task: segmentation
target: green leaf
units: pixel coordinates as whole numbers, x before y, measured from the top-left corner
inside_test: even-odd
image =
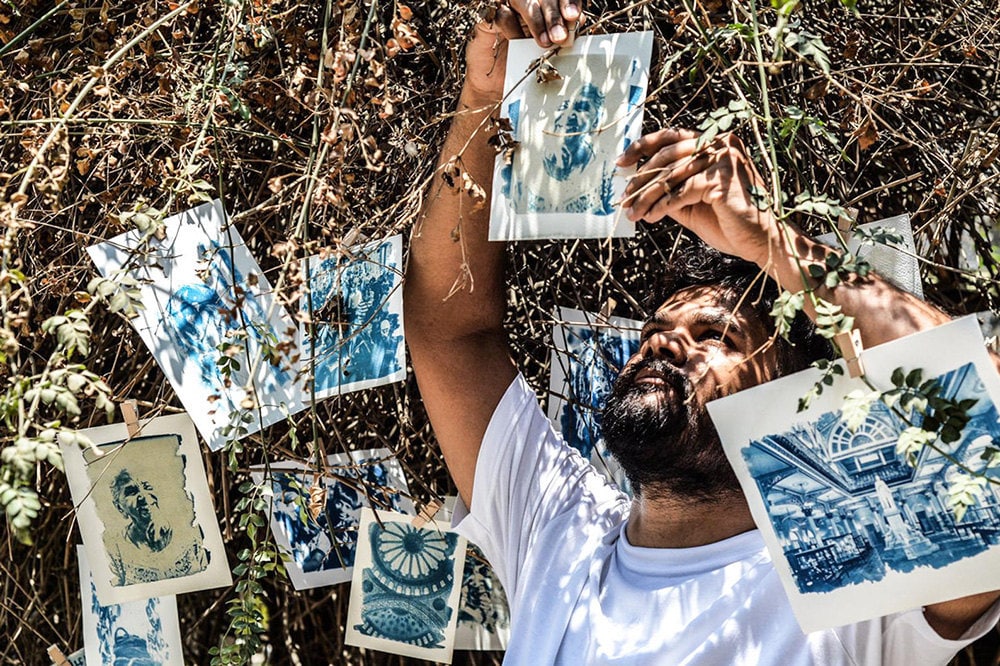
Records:
[[[793,293],[784,289],[777,299],[770,313],[774,319],[777,332],[783,337],[787,338],[792,324],[795,318],[804,306],[805,292],[801,291]]]
[[[898,455],[902,455],[908,457],[918,455],[923,448],[936,440],[936,433],[925,430],[921,428],[911,426],[903,430],[900,434],[896,444],[896,451]]]
[[[853,433],[866,421],[869,415],[872,405],[879,399],[880,391],[866,391],[862,389],[857,389],[849,393],[844,397],[844,401],[841,409],[841,415],[847,428]]]

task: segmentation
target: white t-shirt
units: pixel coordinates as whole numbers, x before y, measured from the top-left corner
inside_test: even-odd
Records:
[[[565,445],[539,407],[535,395],[519,374],[497,407],[483,441],[476,468],[471,514],[459,503],[454,520],[459,531],[482,548],[505,588],[512,610],[511,637],[504,664],[537,666],[611,664],[794,666],[807,665],[944,664],[964,646],[989,631],[1000,618],[1000,603],[976,623],[963,640],[943,640],[927,623],[920,609],[852,625],[806,634],[800,630],[757,530],[701,547],[681,549],[638,548],[628,543],[624,531],[631,501],[607,483],[576,451]]]

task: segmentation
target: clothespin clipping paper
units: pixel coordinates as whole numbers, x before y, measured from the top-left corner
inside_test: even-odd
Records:
[[[849,331],[834,335],[834,341],[837,345],[847,366],[848,371],[850,378],[859,378],[864,375],[864,368],[860,355],[863,350],[860,331],[856,328]]]
[[[604,324],[608,324],[612,313],[617,304],[615,299],[609,297],[602,308],[598,316],[599,323]]]
[[[850,233],[857,218],[859,212],[857,208],[852,208],[847,209],[838,219],[837,226],[840,232],[845,235]]]
[[[135,437],[140,433],[140,426],[138,420],[137,401],[132,398],[121,403],[120,408],[125,421],[129,440]]]
[[[49,646],[47,651],[50,659],[55,666],[71,666],[71,664],[63,652],[54,644]]]
[[[432,520],[437,513],[443,506],[441,502],[435,499],[423,507],[413,519],[412,524],[415,528],[420,528]]]

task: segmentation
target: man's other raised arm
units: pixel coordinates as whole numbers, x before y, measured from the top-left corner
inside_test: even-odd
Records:
[[[471,507],[473,482],[480,444],[497,404],[516,374],[503,325],[505,308],[504,245],[487,241],[489,205],[478,209],[472,196],[449,189],[436,177],[413,235],[404,293],[406,336],[419,389],[447,465],[464,502]],[[496,152],[487,142],[490,129],[486,119],[495,112],[502,97],[508,39],[531,34],[542,47],[565,40],[566,34],[556,0],[526,3],[514,3],[522,18],[507,6],[498,8],[495,25],[479,24],[466,53],[467,65],[466,78],[457,110],[438,165],[437,175],[452,158],[485,191],[486,203],[490,202],[493,165]],[[580,11],[563,0],[562,17],[575,18]]]

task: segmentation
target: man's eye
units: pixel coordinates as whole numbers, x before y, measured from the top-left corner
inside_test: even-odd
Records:
[[[715,340],[723,343],[727,346],[735,348],[735,346],[731,338],[723,333],[723,331],[713,329],[709,329],[701,334],[700,339],[703,340]]]

